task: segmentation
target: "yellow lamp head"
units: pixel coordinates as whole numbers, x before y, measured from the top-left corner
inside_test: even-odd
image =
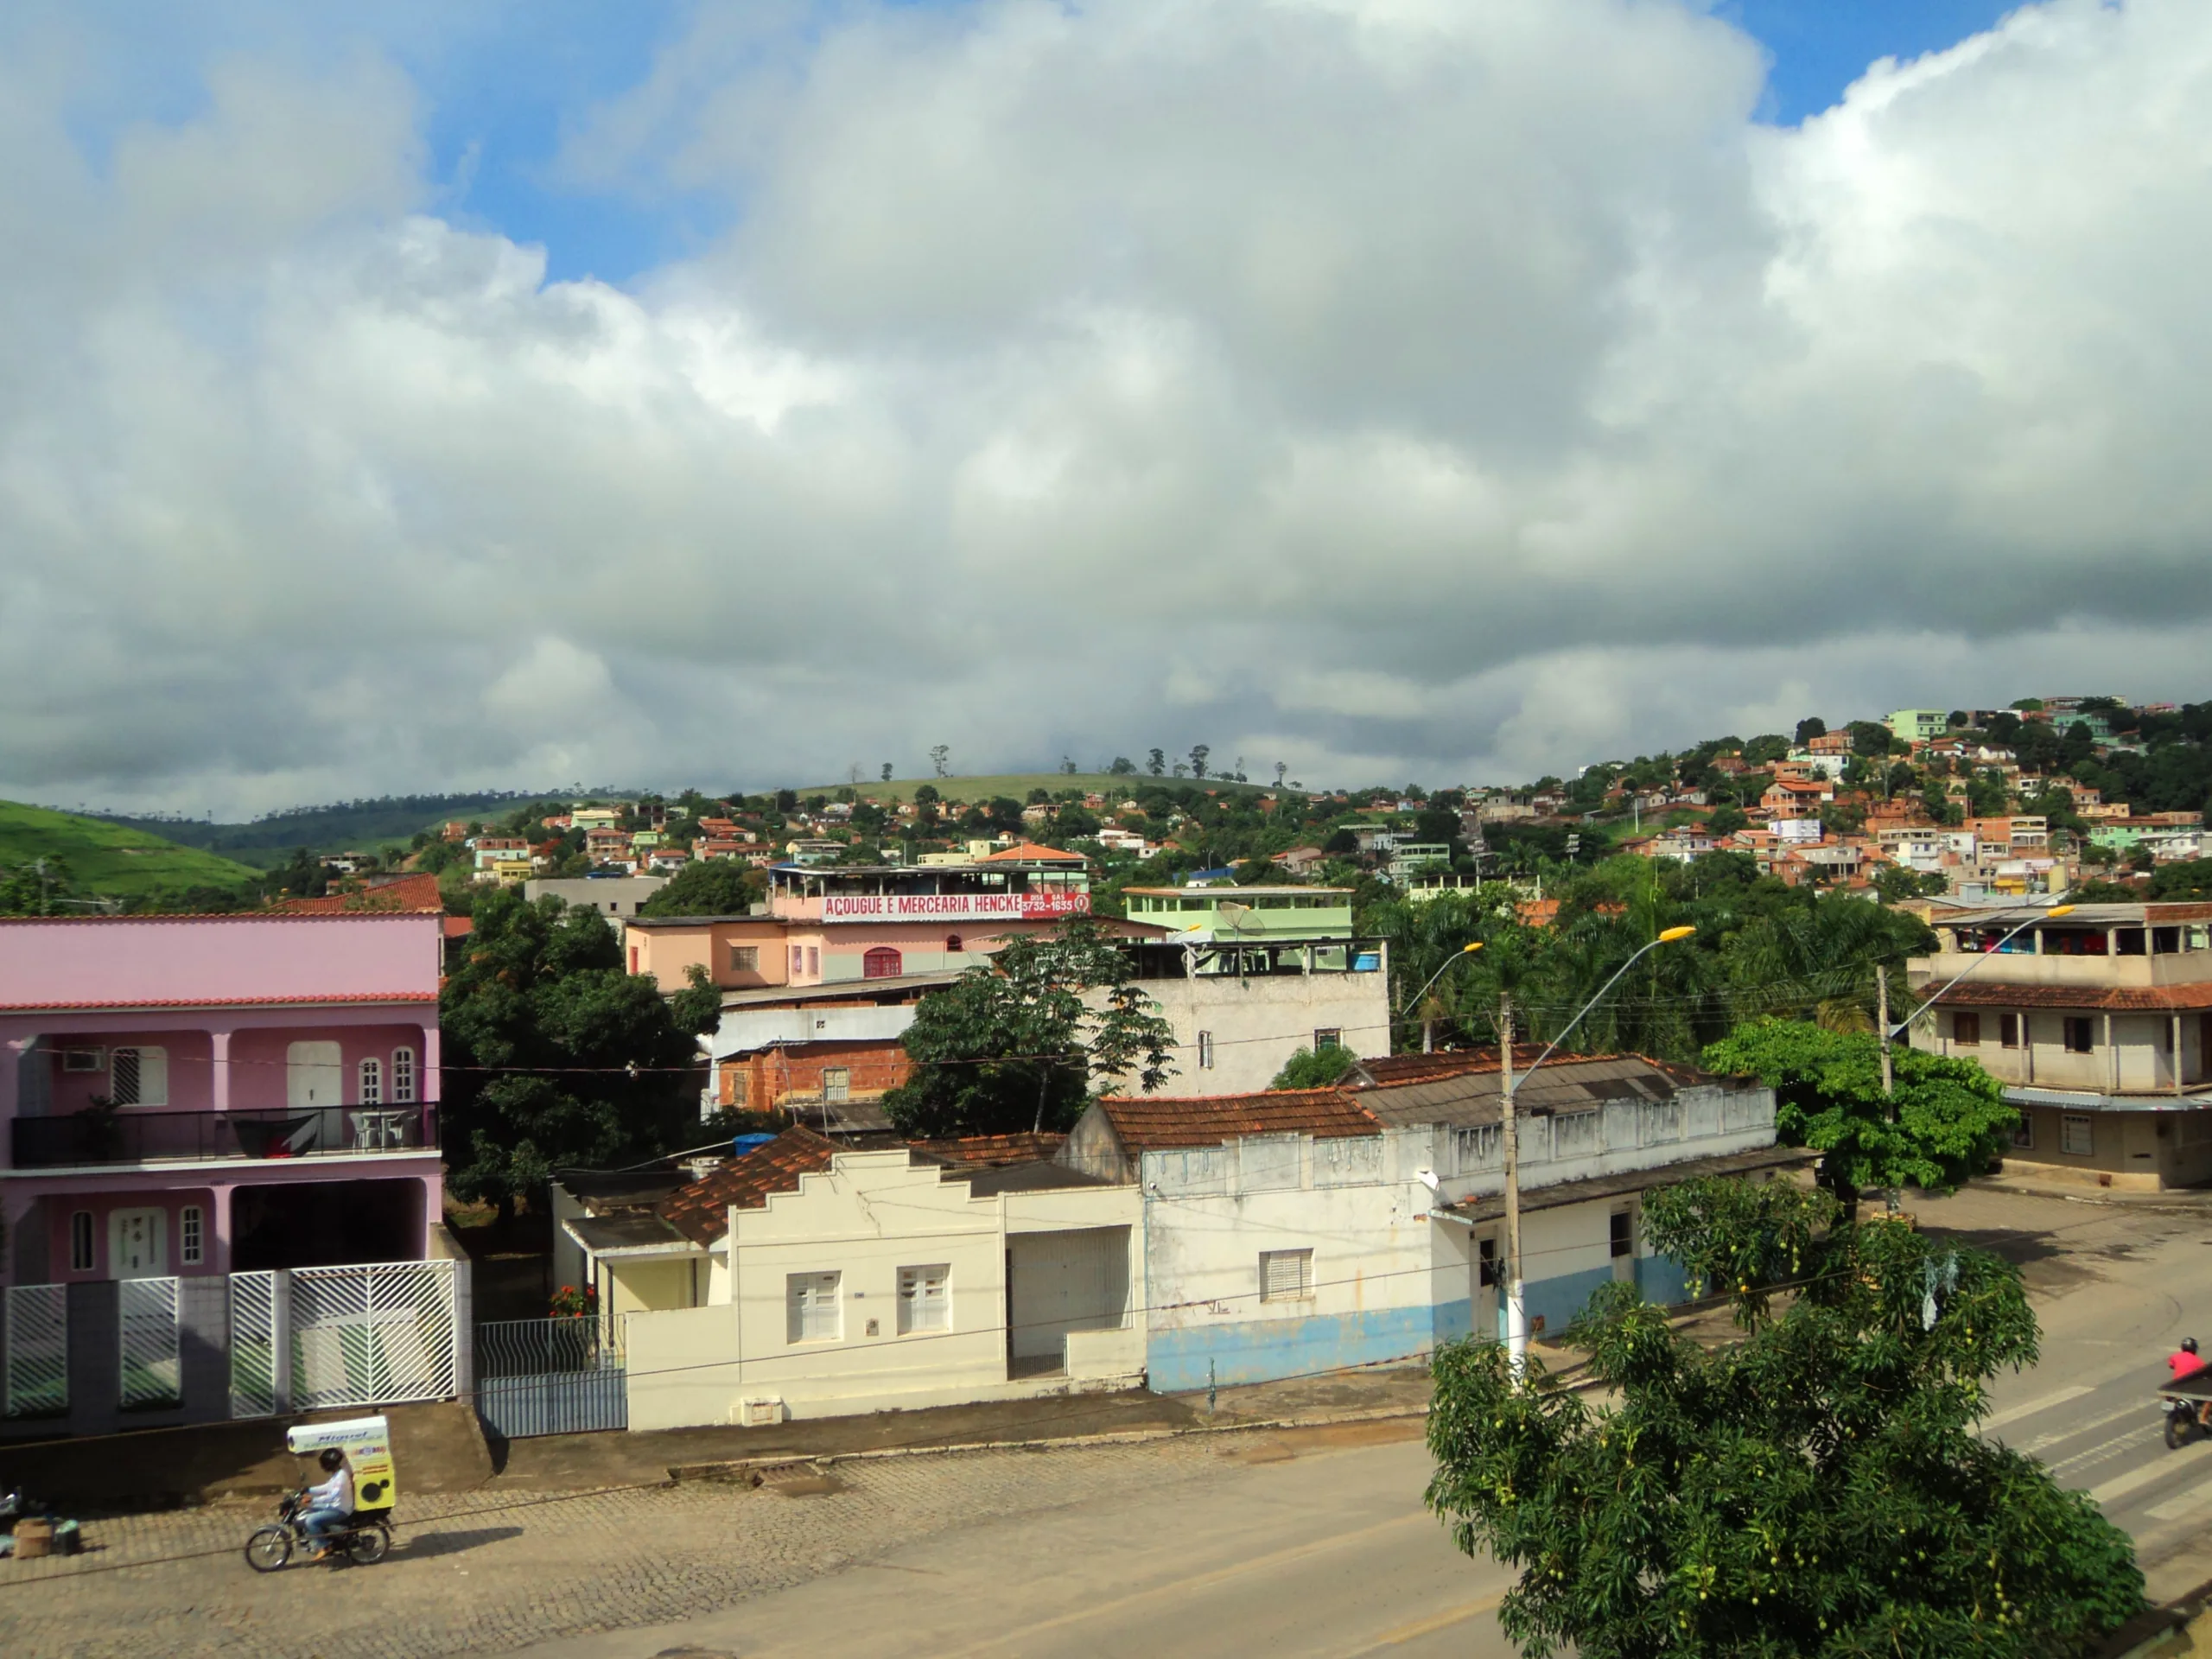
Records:
[[[2072,904],[2067,904],[2050,908],[2044,912],[2044,918],[2049,918],[2063,917],[2071,913],[2077,907]]]
[[[1658,935],[1656,943],[1663,944],[1674,942],[1694,934],[1697,930],[1694,925],[1680,925],[1664,930]]]
[[[1475,941],[1464,946],[1461,954],[1471,954],[1480,950],[1484,947],[1482,941]]]

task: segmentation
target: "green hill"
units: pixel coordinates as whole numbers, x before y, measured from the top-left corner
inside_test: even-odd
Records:
[[[264,869],[282,866],[300,846],[326,855],[407,842],[415,834],[450,819],[491,819],[504,817],[522,803],[537,798],[567,800],[570,796],[557,791],[537,796],[503,791],[384,798],[294,810],[239,823],[101,815],[101,821],[219,855]]]
[[[833,797],[843,787],[881,802],[905,802],[924,784],[933,784],[944,799],[975,803],[1001,797],[1024,802],[1031,790],[1040,788],[1055,794],[1073,789],[1104,794],[1114,799],[1128,799],[1140,786],[1151,785],[1247,793],[1274,792],[1271,782],[1242,784],[1210,776],[1203,780],[1139,775],[1049,772],[1042,773],[905,779],[886,782],[865,777],[857,784],[836,783],[801,787],[798,792],[803,799],[817,794]]]
[[[130,898],[200,887],[236,888],[257,878],[257,870],[207,851],[183,846],[141,829],[18,803],[0,801],[0,871],[10,874],[41,858],[61,860],[78,887],[103,897]]]

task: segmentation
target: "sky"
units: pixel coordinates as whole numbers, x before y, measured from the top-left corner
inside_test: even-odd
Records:
[[[2212,696],[2212,474],[2201,462],[2212,322],[2197,296],[2212,221],[2212,10],[2192,0],[747,0],[747,3],[213,0],[192,7],[18,0],[0,28],[0,796],[227,817],[360,795],[592,782],[733,790],[925,770],[933,744],[970,774],[1188,749],[1311,784],[1508,782],[1725,734],[2071,690],[2174,701]]]

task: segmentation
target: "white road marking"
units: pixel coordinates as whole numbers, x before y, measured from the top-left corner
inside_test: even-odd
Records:
[[[2063,1430],[2045,1433],[2013,1449],[2032,1454],[2039,1454],[2047,1448],[2075,1440],[2098,1429],[2108,1427],[2113,1424],[2132,1420],[2152,1425],[2158,1421],[2154,1409],[2145,1403],[2138,1402],[2090,1420],[2075,1423]]]
[[[2188,1458],[2186,1467],[2202,1465],[2202,1455],[2192,1457],[2185,1451],[2178,1453],[2171,1453],[2156,1461],[2113,1478],[2089,1490],[2088,1496],[2101,1506],[2150,1484],[2172,1473],[2182,1459]]]
[[[2193,1488],[2173,1498],[2148,1509],[2145,1513],[2152,1518],[2162,1521],[2175,1521],[2192,1516],[2212,1506],[2212,1483]]]
[[[1984,1418],[1980,1424],[1980,1430],[1985,1433],[2005,1423],[2020,1420],[2094,1392],[2094,1389],[2087,1385],[2075,1385],[2060,1389],[2027,1402],[2004,1409]]]

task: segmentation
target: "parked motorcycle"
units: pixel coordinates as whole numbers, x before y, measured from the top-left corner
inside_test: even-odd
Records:
[[[257,1529],[244,1546],[246,1562],[257,1572],[276,1572],[289,1563],[296,1548],[312,1551],[317,1541],[300,1521],[308,1492],[303,1487],[285,1495],[278,1503],[276,1522]],[[391,1535],[382,1512],[365,1514],[357,1510],[348,1517],[347,1524],[324,1535],[328,1559],[368,1567],[384,1560],[391,1549]]]

